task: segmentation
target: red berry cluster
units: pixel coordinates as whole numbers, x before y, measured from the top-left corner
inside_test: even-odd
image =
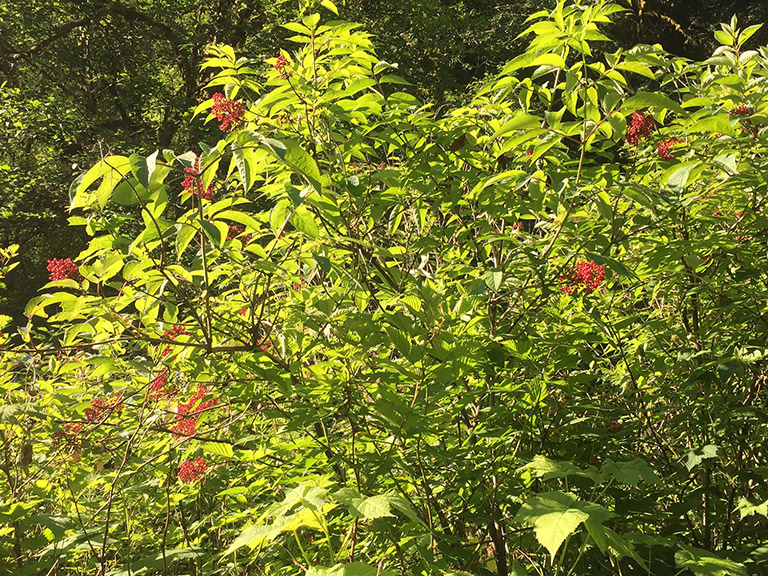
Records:
[[[89,422],[99,422],[104,420],[110,413],[122,411],[123,406],[119,398],[104,400],[95,397],[91,402],[91,406],[84,411],[85,419]]]
[[[176,394],[178,387],[173,383],[168,383],[168,370],[164,367],[157,375],[154,380],[150,383],[148,395],[151,398],[159,399],[160,398],[172,396]]]
[[[611,420],[609,427],[612,432],[620,432],[622,429],[622,425],[616,420]]]
[[[163,331],[162,337],[165,339],[175,340],[178,336],[183,335],[192,335],[183,325],[176,324],[171,329]],[[162,357],[166,357],[171,351],[171,346],[166,346],[163,350],[161,354]]]
[[[739,116],[749,116],[754,114],[754,110],[751,106],[743,105],[730,109],[729,113],[730,115]]]
[[[79,282],[82,278],[82,276],[79,272],[78,267],[69,257],[65,259],[56,259],[48,260],[47,270],[50,272],[50,280],[55,281],[67,279],[72,279]]]
[[[286,68],[289,64],[289,62],[285,56],[279,55],[273,68],[278,71],[281,79],[286,79],[293,73],[289,70],[286,70]]]
[[[585,261],[579,260],[575,267],[559,278],[566,284],[561,288],[566,294],[570,295],[580,291],[586,294],[590,294],[600,286],[604,280],[605,272],[604,267],[592,261]]]
[[[729,114],[733,116],[750,116],[754,114],[754,110],[751,106],[741,105],[730,110]],[[751,119],[747,118],[742,121],[745,126],[743,129],[743,133],[748,133],[755,137],[757,136],[759,129],[759,125],[754,125]]]
[[[174,324],[170,329],[164,331],[162,335],[163,338],[168,339],[175,340],[178,336],[183,335],[192,335],[183,325],[178,324]]]
[[[178,478],[183,482],[190,482],[201,481],[209,468],[208,464],[202,457],[198,457],[193,460],[181,463],[178,473]]]
[[[231,240],[240,237],[243,244],[247,244],[251,242],[252,236],[251,234],[244,234],[245,230],[244,227],[236,224],[234,224],[229,226],[228,234],[226,239]]]
[[[242,128],[245,123],[244,115],[245,109],[242,102],[225,98],[222,93],[217,93],[212,96],[214,102],[211,111],[220,123],[220,129],[225,132],[231,132]]]
[[[82,422],[68,422],[60,429],[53,433],[52,438],[55,446],[63,446],[70,452],[80,452],[82,449],[82,439],[80,436],[82,429]]]
[[[203,189],[203,184],[202,179],[200,176],[200,158],[196,156],[194,168],[186,168],[184,169],[187,175],[182,182],[182,188],[187,192],[195,196],[204,200],[212,200],[213,196],[213,186],[211,183],[207,189]]]
[[[639,111],[635,111],[630,116],[630,120],[626,135],[626,141],[632,145],[637,144],[655,130],[655,126],[652,117]]]
[[[657,152],[658,156],[664,160],[670,160],[674,158],[674,152],[670,149],[677,144],[681,142],[674,138],[671,138],[666,140],[662,141],[657,144]]]
[[[176,416],[177,422],[171,430],[176,437],[187,436],[193,436],[196,432],[196,428],[197,422],[202,412],[218,404],[218,399],[214,397],[204,401],[202,400],[208,392],[205,386],[199,385],[194,395],[185,403],[178,403],[176,410]]]

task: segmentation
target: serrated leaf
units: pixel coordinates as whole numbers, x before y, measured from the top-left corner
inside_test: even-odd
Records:
[[[556,461],[550,459],[542,455],[537,455],[531,462],[518,469],[518,472],[529,471],[534,477],[546,480],[571,476],[577,476],[589,478],[596,483],[601,480],[601,474],[593,467],[589,465],[586,469],[582,469],[570,462]]]
[[[134,152],[129,158],[131,169],[138,182],[145,188],[149,188],[149,183],[150,175],[146,159],[142,156]]]
[[[363,497],[353,489],[345,488],[334,494],[334,498],[338,501],[346,505],[353,516],[363,519],[369,520],[384,517],[388,517],[393,516],[391,509],[392,500],[390,495],[377,495],[369,497]]]
[[[170,549],[165,551],[165,553],[157,552],[114,570],[107,572],[106,576],[135,576],[139,574],[147,574],[162,571],[164,566],[170,567],[171,563],[177,560],[192,559],[197,558],[204,554],[204,549],[197,547],[190,547],[188,548]]]
[[[189,224],[176,223],[177,230],[176,237],[176,242],[177,256],[179,256],[186,250],[198,230],[193,226]]]
[[[287,199],[282,199],[275,205],[270,214],[270,227],[277,237],[282,231],[292,213],[292,209],[291,202]]]
[[[258,546],[263,542],[270,541],[277,537],[281,532],[281,526],[277,523],[270,525],[251,525],[245,528],[237,538],[236,538],[223,554],[227,555],[243,547],[247,546],[252,549]]]
[[[338,16],[338,10],[335,4],[330,0],[321,0],[321,5]]]
[[[267,147],[270,152],[289,167],[303,176],[312,187],[318,192],[322,192],[322,186],[320,180],[321,176],[316,161],[297,143],[289,140],[283,141],[279,141],[268,138],[261,140]]]
[[[238,170],[238,173],[245,192],[248,192],[254,183],[256,172],[257,157],[254,149],[247,147],[236,148],[233,152],[233,157]]]
[[[613,477],[617,483],[633,486],[638,486],[641,479],[650,484],[660,484],[660,479],[646,461],[639,458],[629,461],[625,462],[615,462],[611,459],[608,459],[601,468],[601,473],[605,476]]]
[[[535,535],[538,542],[545,547],[553,558],[566,538],[575,532],[582,523],[589,519],[589,514],[573,506],[578,502],[576,497],[569,493],[554,492],[533,496],[522,506],[513,522],[527,522],[533,526]]]
[[[501,286],[503,278],[503,274],[501,270],[493,269],[488,269],[485,273],[485,282],[487,287],[494,292],[498,292],[498,291]]]
[[[718,446],[709,444],[711,445],[706,445],[699,449],[690,451],[684,455],[685,465],[689,471],[702,462],[702,461],[718,457]]]
[[[741,498],[738,503],[737,508],[740,511],[742,519],[751,515],[757,514],[768,517],[768,500],[767,500],[761,504],[753,505],[750,501],[745,498]]]
[[[651,79],[655,79],[655,75],[651,69],[646,65],[642,63],[635,61],[626,61],[620,63],[615,67],[618,69],[628,71]]]
[[[675,555],[675,564],[678,569],[688,569],[696,576],[747,576],[748,573],[744,565],[718,556],[712,553],[707,551],[689,547],[684,545],[680,545],[681,549]]]
[[[368,565],[360,562],[355,562],[346,564],[338,564],[330,568],[318,567],[312,567],[307,570],[305,576],[381,576],[391,574],[389,571],[380,571],[377,567]]]
[[[226,241],[229,230],[229,226],[222,222],[212,222],[205,220],[199,220],[198,223],[212,243],[217,247],[222,247],[225,241]]]

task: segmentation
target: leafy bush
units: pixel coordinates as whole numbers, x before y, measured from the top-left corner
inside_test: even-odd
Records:
[[[280,574],[335,575],[422,574],[759,574],[766,550],[766,228],[766,52],[742,48],[756,27],[723,26],[720,49],[705,63],[670,57],[657,45],[595,56],[603,25],[623,8],[600,0],[564,5],[532,17],[530,47],[462,106],[444,113],[417,100],[356,25],[311,15],[288,26],[298,47],[265,63],[239,58],[229,46],[214,46],[204,66],[216,71],[209,85],[215,94],[195,111],[222,127],[222,138],[193,151],[105,157],[72,186],[72,222],[93,237],[73,266],[59,254],[51,265],[54,279],[27,306],[30,324],[5,345],[3,378],[0,555],[20,574]]]

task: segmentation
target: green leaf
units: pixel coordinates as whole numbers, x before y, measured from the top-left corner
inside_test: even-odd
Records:
[[[751,515],[757,514],[768,517],[768,500],[767,500],[761,504],[753,505],[750,501],[745,498],[741,498],[738,503],[737,508],[740,511],[742,519]]]
[[[514,117],[505,123],[496,131],[492,137],[494,139],[513,131],[525,129],[538,128],[542,125],[542,118],[527,113],[523,113]]]
[[[601,469],[602,476],[612,477],[617,483],[624,484],[631,486],[638,486],[641,479],[650,484],[660,484],[660,479],[646,461],[639,458],[624,462],[615,462],[611,459],[606,460]]]
[[[270,216],[270,227],[276,236],[280,235],[289,219],[292,213],[292,207],[291,202],[287,199],[279,200],[272,210]]]
[[[183,548],[166,550],[164,555],[160,551],[135,561],[130,564],[114,570],[107,572],[106,576],[137,576],[143,574],[153,573],[163,570],[165,557],[165,563],[169,568],[171,563],[178,560],[193,559],[200,557],[204,555],[204,549],[197,547]]]
[[[630,111],[647,108],[654,108],[671,110],[681,115],[685,114],[684,109],[677,103],[672,100],[667,96],[658,92],[640,92],[626,100],[622,108],[627,111]]]
[[[380,572],[377,567],[369,565],[359,562],[344,564],[337,564],[331,568],[315,567],[309,568],[304,576],[375,576],[392,574],[386,570]]]
[[[134,153],[129,158],[131,169],[138,182],[145,188],[149,188],[149,183],[150,175],[146,159],[141,155]]]
[[[257,172],[257,156],[254,148],[245,146],[237,148],[233,151],[233,157],[238,170],[241,182],[243,184],[244,192],[248,192],[252,186]]]
[[[338,10],[335,4],[330,0],[321,0],[321,5],[338,16],[339,15]]]
[[[201,448],[207,452],[221,456],[227,458],[231,458],[235,455],[231,444],[223,442],[206,442],[201,445]]]
[[[711,445],[706,445],[699,449],[690,451],[684,455],[686,468],[690,471],[704,460],[716,458],[718,457],[718,446],[709,444]]]
[[[206,235],[216,247],[222,247],[227,238],[229,229],[228,225],[222,222],[210,222],[206,220],[199,220],[198,223],[205,233]]]
[[[197,232],[199,230],[190,224],[178,223],[176,225],[177,230],[176,239],[177,256],[180,256],[187,248]]]
[[[313,239],[317,239],[319,235],[319,229],[312,212],[305,206],[297,206],[294,211],[291,217],[291,222],[295,228],[307,236]]]
[[[718,134],[735,135],[735,132],[727,114],[718,114],[720,115],[713,116],[699,120],[685,130],[689,133],[696,133],[701,132]]]
[[[528,522],[533,526],[535,535],[539,543],[546,548],[553,558],[566,538],[575,532],[582,523],[589,519],[588,513],[574,506],[578,502],[575,496],[569,493],[555,492],[550,492],[532,497],[522,506],[513,522]]]
[[[269,525],[251,525],[245,528],[237,538],[236,538],[223,554],[227,555],[243,547],[248,546],[251,550],[265,542],[274,540],[282,531],[280,523],[276,522],[275,524]]]
[[[364,497],[355,491],[349,488],[343,488],[333,495],[336,500],[346,505],[353,516],[363,519],[369,520],[384,517],[388,517],[393,516],[390,509],[392,502],[391,496],[387,495],[377,495],[369,497]]]
[[[264,138],[262,142],[266,145],[269,151],[277,158],[304,177],[311,186],[318,192],[322,192],[321,177],[320,172],[316,162],[300,145],[292,141],[280,141],[268,138]]]
[[[655,75],[651,69],[646,65],[640,62],[634,61],[626,61],[621,63],[616,66],[617,70],[618,69],[627,71],[638,74],[651,79],[655,79]]]
[[[489,289],[493,291],[493,292],[497,292],[501,286],[503,278],[502,270],[492,269],[488,269],[485,273],[485,282]]]
[[[531,462],[518,469],[518,472],[530,472],[534,477],[546,480],[571,476],[578,476],[588,478],[597,483],[601,481],[601,474],[593,467],[589,465],[586,469],[582,469],[570,462],[554,461],[542,455],[537,455]]]
[[[700,162],[690,162],[675,166],[666,171],[662,177],[662,180],[670,190],[674,194],[678,196],[682,194],[687,184],[692,171],[700,166]]]
[[[684,545],[680,545],[681,549],[675,555],[675,563],[677,568],[681,570],[688,569],[696,576],[747,576],[748,573],[744,565],[718,556],[712,553],[707,551],[689,547]]]
[[[70,209],[79,208],[88,208],[97,203],[102,209],[108,201],[115,187],[131,170],[131,161],[125,156],[110,156],[100,161],[95,165],[80,179],[76,180],[76,185],[71,201]],[[95,193],[87,193],[88,188],[101,178],[102,183]]]

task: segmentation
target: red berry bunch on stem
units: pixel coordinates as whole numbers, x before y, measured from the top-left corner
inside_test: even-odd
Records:
[[[148,394],[150,398],[158,399],[175,395],[178,389],[176,385],[168,382],[168,372],[167,368],[163,368],[149,385],[149,390]]]
[[[242,128],[245,123],[244,113],[245,109],[242,102],[226,98],[220,93],[215,93],[212,98],[214,102],[211,111],[220,123],[220,129],[225,132],[231,132]]]
[[[229,226],[227,237],[228,240],[232,240],[236,238],[240,237],[243,244],[248,244],[252,238],[252,234],[244,234],[245,230],[243,226],[236,224],[234,224]]]
[[[660,158],[664,160],[670,160],[674,158],[674,152],[670,149],[675,145],[681,142],[674,138],[672,138],[662,141],[657,144],[657,153]]]
[[[207,400],[203,401],[208,392],[205,386],[199,385],[195,393],[187,402],[178,403],[176,410],[176,416],[177,422],[171,430],[176,437],[187,436],[193,436],[196,432],[196,424],[202,412],[218,404],[218,399],[214,397]]]
[[[289,62],[285,56],[279,55],[273,67],[276,71],[277,70],[281,79],[287,79],[291,75],[291,71],[286,69],[289,64]]]
[[[69,258],[65,259],[56,259],[48,260],[47,270],[50,272],[50,281],[57,281],[66,279],[70,279],[80,282],[83,278],[79,271],[78,266]]]
[[[94,398],[91,402],[91,406],[85,410],[84,417],[89,422],[101,422],[112,412],[120,412],[123,406],[119,398],[116,398],[105,400],[98,398]]]
[[[208,464],[202,457],[198,457],[193,460],[181,463],[178,473],[178,478],[183,482],[192,482],[201,481],[209,468]]]
[[[564,284],[561,289],[568,295],[580,292],[587,294],[591,293],[599,287],[604,281],[605,272],[604,267],[592,261],[585,261],[581,260],[576,263],[575,267],[570,270],[561,276],[560,279]]]
[[[732,116],[750,116],[754,114],[754,108],[746,105],[741,105],[732,109],[728,112]],[[745,126],[743,129],[743,133],[749,133],[753,136],[756,137],[758,133],[759,127],[753,124],[752,119],[747,118],[742,121]]]
[[[213,186],[211,183],[207,189],[203,189],[203,183],[200,174],[200,158],[196,156],[194,168],[184,168],[187,175],[182,182],[182,188],[187,192],[195,196],[204,200],[213,200]]]
[[[740,106],[733,108],[728,113],[733,116],[749,116],[754,114],[754,110],[753,107],[745,105],[740,105]]]
[[[164,331],[162,335],[163,339],[175,340],[178,336],[183,335],[192,335],[183,325],[175,324],[172,328]],[[166,346],[163,350],[161,354],[162,357],[166,357],[171,351],[171,346]]]
[[[82,422],[68,422],[60,429],[53,433],[52,439],[55,446],[63,446],[68,452],[80,452],[82,449],[82,439],[80,436],[82,429]]]
[[[652,133],[655,129],[655,125],[651,116],[639,111],[635,111],[630,116],[630,121],[627,129],[626,138],[627,143],[633,145],[637,144]]]

